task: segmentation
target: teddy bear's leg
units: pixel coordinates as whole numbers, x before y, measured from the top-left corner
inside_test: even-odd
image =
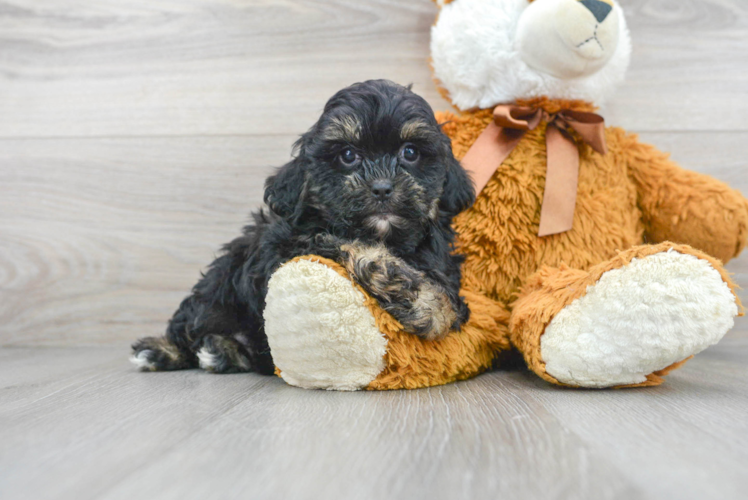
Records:
[[[719,341],[733,325],[733,319],[741,308],[732,283],[719,261],[690,247],[666,242],[658,245],[634,247],[587,271],[564,268],[543,268],[530,279],[514,306],[510,326],[513,344],[522,352],[529,367],[545,380],[562,385],[592,388],[655,385],[662,382],[662,376],[692,356]]]
[[[270,280],[265,309],[265,329],[273,358],[280,376],[289,384],[301,387],[333,390],[386,389],[414,388],[438,385],[475,376],[490,366],[496,351],[510,349],[508,330],[509,313],[506,308],[489,299],[466,291],[461,292],[471,309],[471,316],[460,332],[454,332],[439,340],[429,341],[403,331],[402,326],[362,289],[350,280],[345,270],[335,262],[316,256],[303,256],[283,265]]]
[[[622,150],[627,153],[631,173],[638,190],[638,205],[642,211],[647,241],[653,242],[670,241],[687,244],[719,259],[724,263],[737,256],[748,242],[748,200],[737,191],[720,181],[704,174],[685,170],[669,159],[668,155],[648,145],[639,143],[634,136],[628,136]]]

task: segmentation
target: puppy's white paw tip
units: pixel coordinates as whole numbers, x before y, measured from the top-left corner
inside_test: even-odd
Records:
[[[217,365],[218,357],[214,354],[204,347],[202,347],[197,354],[198,359],[200,368],[205,370],[209,370],[213,369]]]
[[[153,352],[154,351],[146,349],[138,352],[137,354],[133,354],[129,359],[139,370],[144,371],[151,371],[155,368],[155,364],[149,359]]]
[[[634,260],[626,266],[606,272],[595,285],[588,287],[586,295],[574,301],[556,315],[541,338],[541,352],[548,373],[561,382],[581,387],[606,387],[641,383],[650,374],[696,354],[716,343],[732,328],[738,309],[734,295],[719,273],[706,260],[674,251],[669,251]]]

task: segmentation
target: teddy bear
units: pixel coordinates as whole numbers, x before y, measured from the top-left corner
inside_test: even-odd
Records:
[[[619,128],[606,126],[597,109],[624,78],[632,46],[622,10],[614,0],[435,0],[439,10],[431,35],[431,65],[438,88],[457,110],[436,114],[459,159],[472,176],[478,194],[474,205],[456,217],[457,251],[464,255],[461,294],[472,311],[469,322],[440,340],[424,340],[408,333],[334,262],[315,256],[302,256],[282,266],[270,279],[264,325],[278,374],[289,384],[307,388],[343,390],[420,388],[471,378],[519,352],[530,371],[554,385],[585,388],[658,386],[666,374],[723,337],[743,310],[735,286],[722,264],[742,252],[748,233],[748,202],[739,192],[708,176],[682,169],[661,152]]]

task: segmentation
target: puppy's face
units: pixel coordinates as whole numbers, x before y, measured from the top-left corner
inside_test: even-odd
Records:
[[[306,220],[322,221],[328,230],[338,235],[351,238],[418,242],[423,239],[431,224],[447,221],[473,201],[472,187],[465,173],[453,157],[449,140],[441,131],[428,104],[407,88],[381,80],[356,84],[337,93],[327,104],[320,120],[300,141],[298,158],[269,180],[266,199],[275,212],[289,214],[302,224]],[[295,203],[285,204],[280,190],[289,188],[298,190]],[[294,176],[296,184],[281,181],[287,176]]]

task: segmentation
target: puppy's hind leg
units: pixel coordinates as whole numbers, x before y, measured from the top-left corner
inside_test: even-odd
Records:
[[[212,373],[236,373],[252,371],[253,365],[249,353],[245,350],[244,346],[233,338],[219,335],[207,335],[202,338],[202,344],[197,353],[200,368]]]
[[[142,371],[165,371],[197,368],[198,364],[197,359],[191,347],[194,341],[189,326],[193,323],[196,315],[195,302],[192,297],[188,297],[181,304],[169,322],[165,337],[148,337],[142,338],[132,345],[132,355],[129,360]]]
[[[142,371],[162,371],[177,370],[193,368],[197,366],[194,356],[189,355],[168,340],[167,337],[144,337],[131,346],[133,351],[130,361],[134,364]]]

